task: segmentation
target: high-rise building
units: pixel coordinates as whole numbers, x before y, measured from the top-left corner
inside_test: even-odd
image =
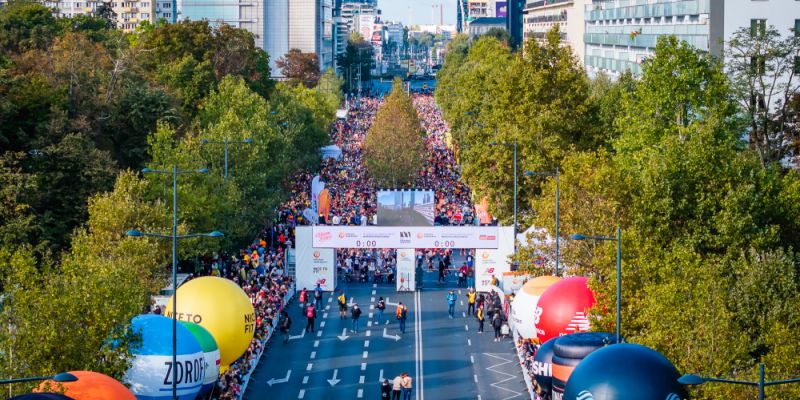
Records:
[[[116,15],[116,22],[117,28],[128,32],[135,30],[141,22],[147,21],[153,23],[160,19],[172,24],[177,21],[177,9],[175,0],[159,0],[125,1],[111,0],[106,2]],[[96,15],[97,9],[105,2],[92,0],[78,0],[56,1],[44,0],[41,4],[53,10],[53,15],[57,17],[73,17],[79,15]],[[8,0],[0,0],[1,8]]]
[[[243,29],[254,34],[256,47],[264,48],[265,27],[264,12],[265,4],[263,0],[240,1],[236,0],[180,0],[179,9],[180,19],[198,20],[207,20],[213,26],[224,24]]]
[[[456,29],[458,33],[466,32],[467,28],[467,18],[469,17],[467,0],[457,0],[457,16]]]
[[[270,0],[265,4],[264,22],[265,20],[263,47],[270,56],[270,65],[272,69],[273,75],[280,76],[281,72],[277,67],[276,61],[292,49],[298,49],[305,53],[315,53],[319,58],[321,70],[325,70],[334,66],[334,37],[333,4],[332,0]]]
[[[585,4],[592,0],[539,0],[526,3],[524,11],[523,39],[544,40],[548,32],[555,26],[559,27],[562,43],[571,47],[582,63],[584,58]]]
[[[586,5],[585,52],[585,66],[590,74],[601,71],[615,75],[628,70],[640,75],[642,61],[653,54],[658,38],[667,35],[673,35],[699,49],[721,57],[724,44],[739,28],[757,26],[773,26],[784,35],[789,34],[800,20],[800,1],[792,0],[609,0],[599,1],[595,0]]]
[[[510,36],[512,48],[517,48],[522,44],[523,38],[523,13],[525,2],[525,0],[508,0],[507,9],[506,28]]]

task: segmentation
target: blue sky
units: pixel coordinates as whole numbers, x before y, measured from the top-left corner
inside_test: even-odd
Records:
[[[432,24],[432,6],[437,5],[434,10],[435,18],[435,23],[438,24],[439,18],[439,4],[441,4],[443,9],[443,20],[444,24],[455,24],[456,18],[456,0],[378,0],[379,8],[382,10],[383,20],[392,21],[401,21],[404,25],[417,24]]]

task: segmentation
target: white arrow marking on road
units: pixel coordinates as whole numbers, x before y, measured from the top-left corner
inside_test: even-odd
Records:
[[[396,341],[398,341],[400,340],[400,336],[396,335],[388,335],[387,332],[387,328],[384,328],[383,335],[384,338],[393,339]]]
[[[382,368],[380,371],[379,379],[378,382],[381,383],[383,382],[384,378],[384,373]]]
[[[343,341],[349,338],[346,333],[347,332],[347,328],[344,328],[342,334],[343,335],[337,336],[339,339],[339,340]]]
[[[335,369],[333,375],[332,379],[329,379],[327,380],[331,386],[335,386],[336,384],[340,382],[340,381],[341,380],[337,379],[338,369]]]
[[[285,378],[279,379],[271,379],[267,382],[270,387],[274,384],[281,383],[287,383],[291,375],[292,370],[288,370]]]
[[[306,333],[306,331],[304,328],[301,332],[301,334],[299,335],[290,336],[289,339],[290,340],[300,339],[304,337]]]
[[[388,296],[385,300],[385,302],[387,305],[394,306],[398,306],[398,303],[393,303],[389,301],[389,297]]]

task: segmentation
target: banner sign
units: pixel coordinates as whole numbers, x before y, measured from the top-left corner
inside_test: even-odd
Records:
[[[398,292],[403,291],[414,291],[415,289],[416,278],[415,263],[415,249],[397,249],[397,261],[396,270],[397,268],[396,289]]]
[[[311,227],[305,226],[298,226],[296,229],[296,264],[295,268],[296,280],[296,287],[299,289],[306,288],[312,291],[319,283],[323,291],[333,291],[336,286],[336,278],[337,274],[335,262],[335,250],[332,248],[316,248],[312,247],[311,235],[312,235]]]
[[[415,226],[395,227],[369,226],[326,226],[318,225],[313,227],[313,247],[319,248],[457,248],[498,249],[498,227],[460,226],[414,227]],[[513,252],[513,237],[509,236],[511,247]],[[298,239],[298,250],[300,244]]]
[[[486,248],[477,248],[475,257],[476,289],[479,292],[487,292],[491,290],[491,282],[493,275],[500,283],[505,272],[509,272],[511,269],[509,258],[514,252],[514,242],[513,227],[500,227],[498,230],[498,237],[499,247],[494,249]]]

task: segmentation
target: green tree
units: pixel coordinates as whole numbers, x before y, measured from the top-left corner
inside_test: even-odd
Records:
[[[314,53],[304,53],[298,49],[291,49],[288,53],[277,60],[276,64],[281,70],[284,76],[288,78],[296,84],[302,84],[310,88],[318,84],[321,74],[318,56]]]
[[[337,56],[337,64],[340,74],[345,78],[346,88],[348,92],[352,92],[358,88],[359,83],[371,80],[371,71],[374,66],[374,51],[371,44],[365,40],[359,33],[354,33],[349,39],[344,53]]]
[[[381,187],[413,187],[424,162],[424,156],[425,144],[418,117],[411,98],[402,90],[402,82],[399,78],[395,78],[391,93],[379,110],[367,136],[364,151],[364,157],[366,165],[372,179]]]
[[[797,80],[798,64],[797,54],[800,50],[800,39],[797,32],[790,32],[784,37],[772,26],[761,29],[756,25],[750,28],[742,28],[736,31],[727,43],[726,65],[731,77],[732,94],[738,104],[748,132],[749,144],[760,156],[764,165],[774,162],[781,162],[787,157],[797,157],[800,153],[800,134],[793,126],[792,100],[797,96],[800,85]]]
[[[58,32],[57,22],[50,9],[35,1],[27,0],[11,0],[0,9],[0,53],[20,53],[32,49],[43,49],[47,47]]]

